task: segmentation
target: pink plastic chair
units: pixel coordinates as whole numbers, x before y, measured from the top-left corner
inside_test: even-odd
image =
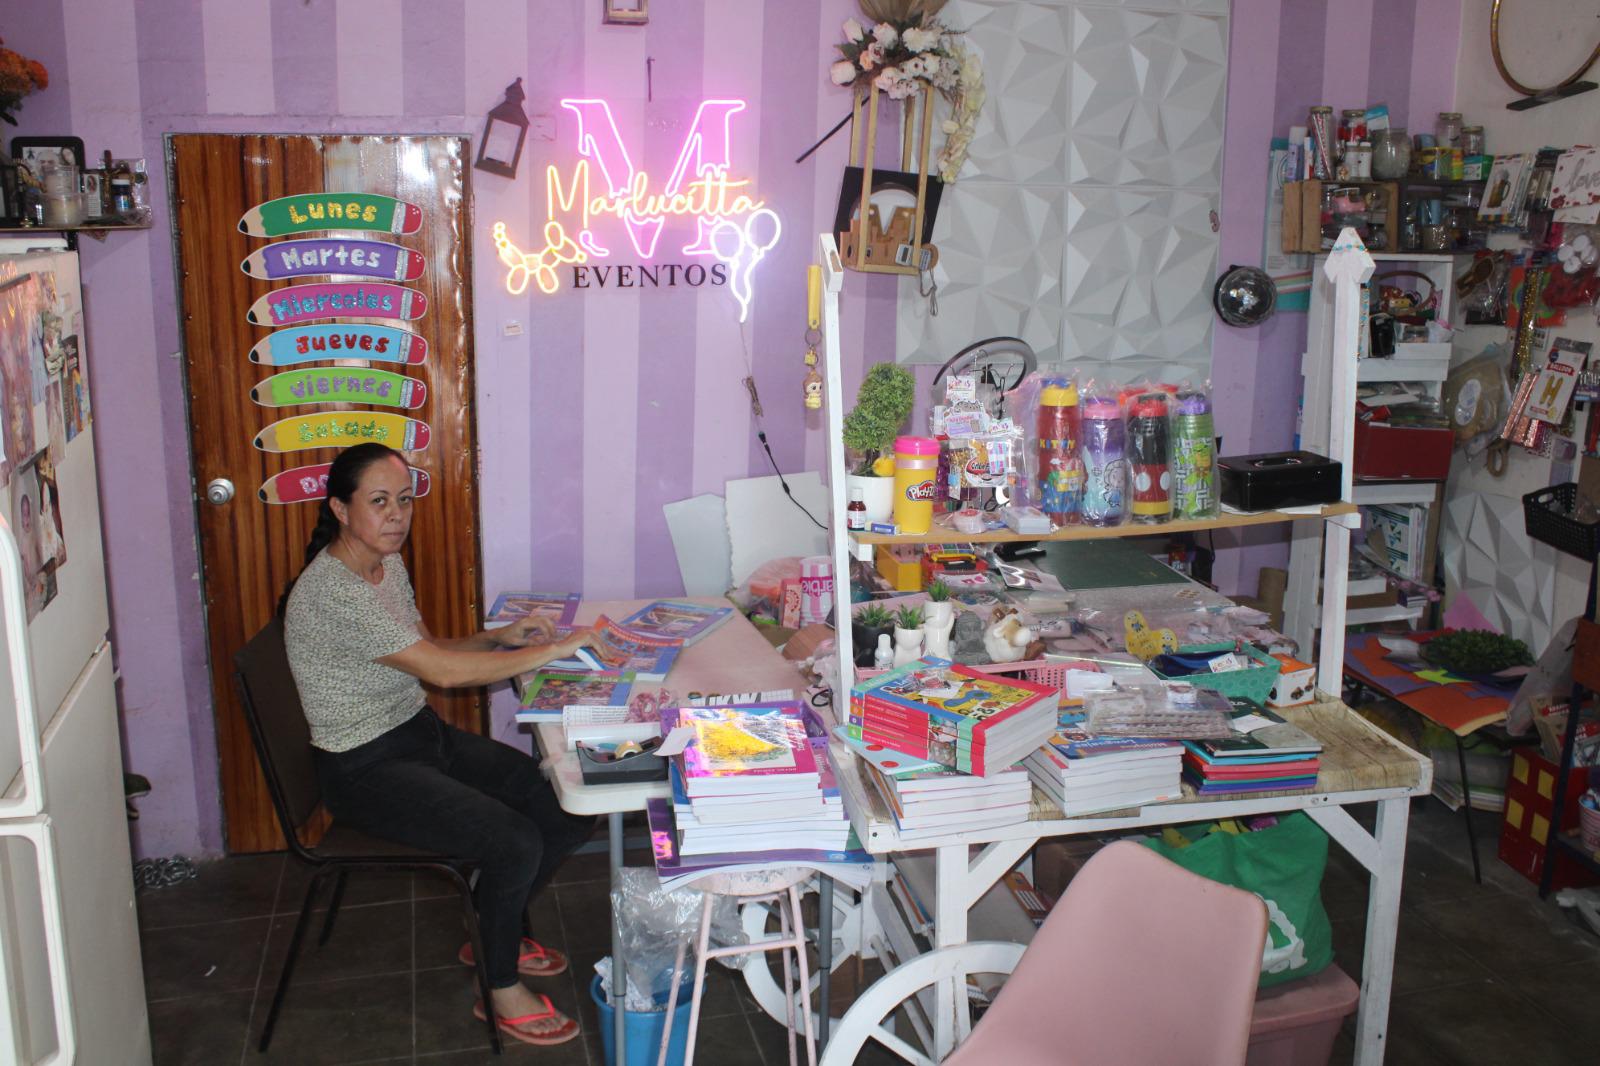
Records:
[[[1196,876],[1135,842],[1117,842],[1101,850],[1080,870],[1028,948],[996,942],[976,942],[932,951],[894,969],[868,989],[848,1011],[826,1049],[821,1066],[843,1066],[854,1061],[868,1039],[875,1039],[913,1064],[934,1061],[882,1026],[901,1003],[943,980],[955,983],[956,1035],[965,1038],[945,1060],[946,1066],[1106,1066],[1219,1066],[1244,1063],[1267,926],[1266,907],[1256,895]],[[964,986],[969,973],[1011,973],[986,1014],[968,1031]]]

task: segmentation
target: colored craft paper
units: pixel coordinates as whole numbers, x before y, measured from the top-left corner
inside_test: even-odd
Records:
[[[240,231],[252,236],[277,236],[321,230],[363,230],[397,234],[410,234],[419,231],[422,221],[422,211],[414,205],[385,195],[366,193],[322,192],[282,197],[251,208],[241,218],[238,225]]]
[[[421,408],[426,398],[426,386],[420,381],[389,372],[366,368],[338,366],[297,370],[273,375],[251,389],[250,398],[259,405],[272,407],[314,403],[348,402],[411,409]]]
[[[1435,684],[1444,685],[1465,683],[1466,679],[1457,677],[1444,670],[1417,671],[1416,676],[1425,681]]]
[[[421,292],[401,286],[377,282],[294,285],[276,289],[257,300],[247,312],[247,318],[253,325],[284,326],[315,320],[334,318],[386,318],[407,321],[421,318],[426,313],[427,299]]]
[[[276,331],[256,343],[249,354],[250,362],[276,366],[286,366],[307,362],[354,359],[420,365],[427,359],[427,344],[421,336],[399,327],[354,323],[298,326]]]
[[[335,238],[285,241],[269,245],[254,252],[241,263],[242,271],[252,277],[272,280],[286,278],[321,275],[359,275],[395,281],[413,280],[421,276],[426,261],[420,253],[397,245],[376,241]]]
[[[292,468],[269,477],[258,490],[258,498],[263,502],[271,504],[286,504],[319,501],[326,497],[326,481],[332,463],[324,463]],[[427,496],[431,488],[431,479],[426,471],[411,467],[414,499]]]
[[[428,424],[393,413],[364,411],[332,411],[301,415],[281,420],[261,430],[253,440],[253,445],[262,451],[285,452],[322,448],[342,448],[370,441],[381,443],[401,451],[419,451],[428,447],[432,432]]]

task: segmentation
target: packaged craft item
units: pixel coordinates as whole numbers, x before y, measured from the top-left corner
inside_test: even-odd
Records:
[[[1127,423],[1128,446],[1132,465],[1132,489],[1131,516],[1135,523],[1164,523],[1171,519],[1172,506],[1170,397],[1163,391],[1142,392],[1133,397],[1128,408]]]
[[[1126,685],[1120,682],[1113,689],[1089,692],[1084,695],[1085,729],[1096,736],[1134,736],[1185,739],[1223,738],[1231,735],[1230,715],[1231,705],[1225,695],[1184,682],[1166,682]]]
[[[1096,526],[1120,525],[1127,517],[1129,469],[1124,421],[1121,407],[1114,393],[1094,391],[1091,383],[1081,395],[1082,464],[1084,468],[1085,484],[1081,512],[1084,523]]]
[[[1082,520],[1081,512],[1084,489],[1084,466],[1080,457],[1081,425],[1078,390],[1075,382],[1068,379],[1053,378],[1046,381],[1039,394],[1037,418],[1037,436],[1039,508],[1050,520],[1053,525],[1076,524]]]
[[[1177,398],[1172,424],[1173,513],[1178,519],[1198,519],[1214,517],[1218,510],[1215,432],[1210,396],[1205,389],[1180,391]]]
[[[938,440],[926,437],[902,436],[895,440],[895,478],[893,519],[900,532],[908,534],[925,534],[931,528],[933,503],[936,493],[935,479],[940,448]]]

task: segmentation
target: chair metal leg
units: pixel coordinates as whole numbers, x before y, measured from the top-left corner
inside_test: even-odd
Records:
[[[485,954],[471,887],[467,879],[454,867],[445,867],[447,872],[461,896],[480,994],[483,1002],[485,1018],[490,1031],[492,1049],[496,1055],[502,1054],[502,1044],[486,964]]]
[[[317,943],[319,948],[324,945],[328,940],[341,904],[347,881],[348,871],[341,869],[338,873],[330,903]]]
[[[258,1052],[266,1053],[280,1011],[317,894],[327,871],[320,868],[313,876],[307,887],[302,906],[293,931],[281,974],[258,1044]]]
[[[695,971],[684,1061],[685,1066],[693,1066],[698,1026],[709,944],[709,934],[714,898],[712,893],[708,892],[704,894],[701,917],[697,931]],[[672,1024],[669,1017],[667,1024]]]
[[[786,1011],[785,1016],[788,1038],[789,1066],[798,1066],[795,1024],[795,994],[789,948],[785,946],[779,949],[783,974],[783,990]],[[780,942],[788,942],[795,939],[791,927],[788,909],[783,898],[779,896],[774,901],[779,916]],[[761,964],[765,964],[765,956],[756,956]]]
[[[1473,867],[1475,882],[1481,886],[1481,873],[1478,849],[1473,829],[1471,794],[1470,787],[1467,777],[1467,768],[1465,760],[1465,752],[1461,737],[1456,734],[1455,739],[1458,756],[1458,764],[1460,772],[1463,801],[1462,807]]]
[[[798,888],[792,885],[788,890],[797,945],[796,950],[800,996],[800,1011],[803,1017],[808,1066],[817,1066],[817,1042],[813,1024],[810,1000],[810,983],[804,920]],[[820,1005],[820,1011],[825,1018],[828,1006],[825,998]]]

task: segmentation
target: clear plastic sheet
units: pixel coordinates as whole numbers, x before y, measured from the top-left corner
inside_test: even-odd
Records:
[[[664,1010],[679,944],[688,944],[683,966],[685,975],[692,975],[693,948],[701,913],[703,893],[690,887],[663,888],[653,866],[621,868],[611,894],[611,904],[620,928],[622,947],[627,963],[627,1007],[628,1011]],[[716,944],[741,943],[745,940],[733,897],[718,897],[713,908],[712,941]],[[609,1001],[611,960],[608,956],[595,965]]]

